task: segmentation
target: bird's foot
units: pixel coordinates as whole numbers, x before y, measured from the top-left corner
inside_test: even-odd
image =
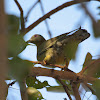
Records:
[[[46,61],[43,61],[41,65],[45,66],[46,65],[47,65]]]
[[[66,71],[68,71],[68,66],[66,65],[65,64],[63,70]]]
[[[65,65],[63,69],[65,71],[67,71],[74,72],[71,70]]]

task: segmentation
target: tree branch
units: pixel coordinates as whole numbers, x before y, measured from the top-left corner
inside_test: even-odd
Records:
[[[94,23],[96,23],[96,21],[87,8],[85,4],[81,3],[82,8],[83,8],[87,15],[89,15],[89,16]]]
[[[60,78],[57,77],[56,79],[61,83],[64,89],[70,100],[72,100],[72,99],[68,90],[69,89],[66,84],[63,83]]]
[[[76,100],[81,100],[81,98],[78,90],[77,83],[75,82],[73,82],[71,83],[72,87]]]
[[[30,13],[34,7],[38,4],[39,0],[37,0],[34,4],[29,10],[26,15],[25,20],[26,22],[27,20],[27,19]]]
[[[29,61],[35,64],[40,64],[44,66],[47,66],[47,64],[42,63],[44,62],[36,61]],[[54,64],[49,64],[49,66],[54,67],[64,68],[65,67],[60,65]]]
[[[20,11],[20,16],[21,28],[21,32],[23,33],[25,29],[25,24],[24,19],[23,10],[21,6],[17,0],[14,0]]]
[[[69,80],[73,80],[75,82],[84,82],[85,81],[87,83],[91,83],[100,79],[95,78],[85,75],[80,75],[73,72],[67,71],[60,71],[49,69],[38,67],[32,67],[30,70],[29,74],[27,75],[30,76],[46,76],[55,78],[59,77],[61,79]]]
[[[65,69],[65,66],[63,66],[55,64],[44,64],[43,62],[39,61],[29,61],[32,63],[36,64],[40,64],[44,66],[48,66],[62,68],[60,69]],[[74,73],[73,71],[67,68],[67,69],[65,70],[70,71]]]
[[[76,4],[84,2],[89,2],[91,0],[79,0],[76,2],[77,1],[73,1],[67,2],[65,3],[60,6],[59,6],[56,8],[52,10],[46,14],[42,17],[40,18],[32,24],[25,29],[25,33],[29,32],[31,30],[40,23],[47,18],[48,18],[53,14],[57,12],[66,7]],[[100,1],[100,0],[96,0],[99,1]]]
[[[95,92],[90,85],[84,82],[84,85],[88,88],[90,89],[93,94],[97,94]]]

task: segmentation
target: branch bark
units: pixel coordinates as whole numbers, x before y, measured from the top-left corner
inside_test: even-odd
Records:
[[[99,80],[99,79],[84,75],[77,74],[73,72],[69,71],[60,71],[49,69],[38,67],[35,67],[31,68],[29,73],[28,76],[45,76],[52,77],[56,79],[58,77],[61,79],[69,80],[73,80],[75,82],[84,82],[84,80],[87,84],[89,82],[90,83],[95,82],[93,81]]]
[[[71,83],[74,94],[74,95],[76,99],[77,100],[81,100],[81,98],[78,90],[77,83],[75,82],[73,82]]]

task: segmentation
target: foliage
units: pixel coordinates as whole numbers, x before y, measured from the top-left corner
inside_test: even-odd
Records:
[[[17,16],[11,15],[7,15],[8,21],[8,26],[7,24],[8,28],[7,26],[8,30],[8,55],[9,57],[13,57],[18,55],[20,53],[26,48],[27,44],[24,40],[23,38],[23,34],[18,34],[19,28],[19,18]]]
[[[26,83],[28,87],[33,87],[37,89],[40,89],[47,86],[50,86],[47,81],[41,82],[37,79],[34,77],[27,77],[26,82]]]

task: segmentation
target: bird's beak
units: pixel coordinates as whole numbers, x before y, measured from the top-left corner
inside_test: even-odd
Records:
[[[31,38],[30,40],[26,41],[26,43],[30,43],[28,45],[36,46],[32,43],[32,42]]]
[[[32,43],[31,39],[27,41],[25,42],[27,43]]]

